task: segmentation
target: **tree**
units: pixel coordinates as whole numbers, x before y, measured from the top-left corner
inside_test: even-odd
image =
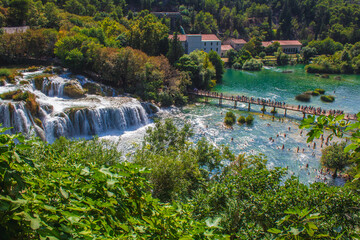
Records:
[[[214,18],[210,13],[201,11],[196,15],[194,24],[192,29],[191,32],[198,34],[205,34],[216,33],[214,32],[218,29],[216,21]]]
[[[335,136],[340,138],[344,138],[344,133],[351,132],[351,136],[345,138],[350,139],[351,143],[345,147],[343,151],[350,154],[354,164],[351,171],[351,174],[354,178],[353,182],[355,186],[360,184],[360,134],[360,113],[356,115],[357,119],[354,123],[344,122],[344,115],[340,115],[336,117],[332,116],[322,116],[315,118],[315,116],[309,116],[302,121],[300,128],[307,128],[309,129],[307,142],[310,142],[314,140],[314,138],[319,138],[323,134],[325,129],[329,130],[330,134],[327,139],[331,140]]]
[[[217,82],[221,82],[222,78],[223,75],[225,71],[224,66],[224,62],[222,61],[220,56],[216,52],[212,50],[208,55],[209,55],[209,59],[215,68],[216,74],[216,78]]]
[[[301,49],[301,54],[303,58],[303,60],[305,63],[309,62],[310,59],[316,55],[316,49],[313,47],[309,47],[307,46]]]
[[[349,153],[344,151],[346,145],[345,141],[340,143],[334,143],[334,145],[326,147],[326,148],[322,150],[322,154],[321,161],[322,166],[327,167],[325,168],[335,169],[333,175],[334,179],[337,175],[337,171],[340,170],[344,169],[345,167],[349,165],[351,158]]]
[[[173,64],[177,61],[178,61],[180,57],[184,54],[184,50],[180,41],[179,40],[178,36],[178,32],[175,32],[175,33],[172,40],[170,40],[170,45],[169,50],[167,54],[167,58],[168,58],[170,63]]]
[[[10,25],[19,26],[25,25],[26,22],[29,15],[30,1],[31,0],[12,0],[9,5],[10,6],[9,11],[9,17],[8,17]]]

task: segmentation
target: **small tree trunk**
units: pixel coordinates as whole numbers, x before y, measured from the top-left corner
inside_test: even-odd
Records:
[[[333,173],[332,177],[335,178],[337,177],[337,170],[339,169],[336,168],[334,173]]]

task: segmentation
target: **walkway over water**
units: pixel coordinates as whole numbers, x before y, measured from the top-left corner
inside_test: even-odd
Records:
[[[225,100],[234,102],[234,108],[238,107],[237,106],[237,102],[248,103],[248,111],[252,110],[251,109],[251,104],[260,105],[264,107],[262,108],[269,107],[273,107],[272,113],[275,114],[276,108],[280,109],[284,109],[284,116],[286,118],[287,110],[300,112],[303,113],[303,117],[305,118],[306,114],[321,116],[326,116],[331,115],[336,116],[344,114],[344,120],[357,120],[356,114],[351,114],[345,113],[341,110],[328,110],[320,108],[321,107],[316,108],[311,106],[297,105],[286,104],[285,102],[279,102],[258,98],[249,97],[245,96],[226,96],[221,93],[205,91],[197,90],[199,91],[192,91],[188,93],[196,96],[205,97],[205,101],[208,102],[208,98],[219,99],[219,105],[222,105],[222,101]]]

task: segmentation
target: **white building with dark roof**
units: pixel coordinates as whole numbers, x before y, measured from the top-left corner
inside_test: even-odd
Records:
[[[302,45],[298,40],[274,40],[272,41],[262,42],[262,46],[265,47],[267,47],[276,42],[279,42],[280,46],[283,50],[283,52],[289,54],[293,54],[300,53],[300,52]]]
[[[216,52],[220,55],[221,55],[221,42],[215,34],[189,34],[183,35],[179,34],[178,37],[179,40],[182,44],[184,48],[186,54],[188,54],[196,50],[203,50],[203,51],[208,53],[212,50]],[[175,36],[169,34],[169,39],[171,39]]]

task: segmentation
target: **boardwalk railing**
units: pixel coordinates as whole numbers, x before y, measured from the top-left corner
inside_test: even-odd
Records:
[[[252,110],[251,109],[251,104],[259,105],[265,107],[273,107],[273,112],[274,114],[277,108],[284,109],[284,115],[286,118],[287,110],[300,112],[303,113],[303,118],[307,114],[321,116],[325,116],[332,115],[336,116],[344,114],[344,120],[357,120],[356,114],[351,114],[345,113],[341,110],[326,110],[319,107],[318,108],[310,106],[296,105],[287,104],[284,102],[278,102],[260,98],[256,98],[244,96],[228,96],[221,93],[206,91],[199,90],[195,91],[191,91],[188,93],[197,96],[204,97],[207,103],[209,98],[219,99],[219,105],[222,105],[222,101],[225,100],[234,102],[234,108],[238,107],[237,106],[237,102],[246,103],[248,104],[248,111]]]

